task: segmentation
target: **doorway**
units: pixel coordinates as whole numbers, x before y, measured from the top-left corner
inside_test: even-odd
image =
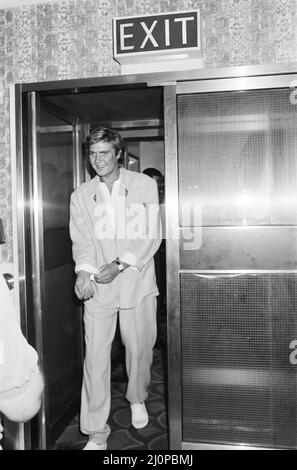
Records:
[[[54,105],[59,96],[87,95],[92,85],[94,92],[122,92],[124,96],[134,90],[146,89],[162,80],[163,85],[166,194],[167,278],[168,342],[168,388],[170,449],[223,448],[242,448],[243,442],[251,447],[282,448],[296,448],[296,364],[293,360],[296,336],[296,226],[295,213],[296,141],[296,90],[291,103],[292,85],[296,79],[296,63],[287,67],[237,67],[219,70],[205,70],[159,76],[117,77],[48,84],[29,85],[19,88],[19,93],[36,90]],[[204,199],[200,218],[184,220],[182,211],[189,201],[199,207]],[[131,164],[138,166],[136,149],[131,146]],[[195,240],[202,241],[198,247],[184,250],[184,241],[190,245]],[[83,152],[81,156],[83,178],[88,178]],[[84,135],[89,130],[82,124],[75,135]],[[127,121],[123,130],[129,140],[131,130]],[[149,132],[159,132],[159,126],[150,126]],[[30,102],[28,106],[34,116],[36,109]],[[35,134],[29,134],[34,142]],[[22,297],[30,300],[29,294]],[[31,243],[27,236],[27,247]]]
[[[26,327],[30,341],[36,347],[45,376],[45,392],[41,410],[37,419],[32,421],[27,438],[30,448],[50,449],[79,409],[84,344],[82,326],[82,307],[73,294],[74,271],[68,227],[70,195],[77,186],[92,177],[85,149],[85,138],[92,127],[111,127],[120,131],[127,144],[126,154],[120,164],[130,170],[140,172],[149,166],[157,166],[164,171],[164,158],[163,88],[131,87],[127,89],[86,89],[79,92],[71,90],[63,93],[52,90],[28,93],[23,103],[24,141],[24,182],[26,196],[29,203],[25,212],[26,284]],[[117,331],[112,351],[113,361],[117,361],[121,353],[121,339]]]

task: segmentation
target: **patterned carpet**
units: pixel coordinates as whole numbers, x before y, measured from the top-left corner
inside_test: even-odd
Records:
[[[130,420],[130,409],[128,401],[124,398],[127,379],[122,357],[120,363],[112,370],[112,390],[111,411],[108,423],[111,428],[111,432],[108,442],[108,450],[168,450],[168,444],[166,399],[167,393],[166,350],[162,341],[158,341],[154,351],[154,358],[151,373],[151,383],[149,387],[149,395],[146,403],[150,419],[149,423],[146,428],[137,430],[132,427]],[[79,419],[77,415],[60,437],[54,446],[52,450],[81,450],[87,441],[87,437],[79,432]]]

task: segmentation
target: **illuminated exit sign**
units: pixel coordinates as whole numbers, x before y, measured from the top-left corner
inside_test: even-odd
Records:
[[[142,56],[159,57],[159,61],[163,56],[172,57],[173,54],[177,55],[184,54],[179,57],[190,57],[184,55],[187,53],[201,53],[201,39],[200,16],[199,11],[188,11],[186,12],[164,13],[145,16],[118,18],[114,19],[114,58],[122,64]]]

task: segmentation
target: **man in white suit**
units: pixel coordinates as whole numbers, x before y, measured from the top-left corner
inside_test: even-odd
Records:
[[[154,344],[156,339],[156,298],[158,291],[156,283],[153,257],[160,244],[160,232],[158,212],[158,194],[156,182],[145,175],[119,168],[118,161],[123,154],[125,145],[119,133],[111,129],[102,128],[92,131],[88,139],[90,162],[97,175],[91,180],[83,184],[72,194],[70,208],[70,232],[73,244],[73,254],[77,276],[75,287],[76,296],[85,301],[84,313],[86,350],[81,407],[81,431],[89,436],[89,441],[83,450],[103,450],[107,448],[107,441],[110,431],[107,421],[110,410],[110,354],[116,326],[117,313],[119,313],[120,330],[126,353],[126,366],[128,378],[126,397],[130,403],[132,425],[136,428],[143,428],[148,424],[148,418],[145,402],[149,383]]]

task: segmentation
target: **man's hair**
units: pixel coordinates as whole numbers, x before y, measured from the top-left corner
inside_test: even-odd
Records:
[[[162,173],[158,170],[154,168],[145,168],[147,169],[143,170],[143,173],[152,178],[157,177],[157,178],[161,178],[163,177]]]
[[[88,146],[100,142],[107,142],[112,144],[117,154],[121,152],[122,156],[125,152],[125,143],[119,132],[116,131],[110,128],[104,128],[100,127],[92,130],[87,138],[87,142]]]

